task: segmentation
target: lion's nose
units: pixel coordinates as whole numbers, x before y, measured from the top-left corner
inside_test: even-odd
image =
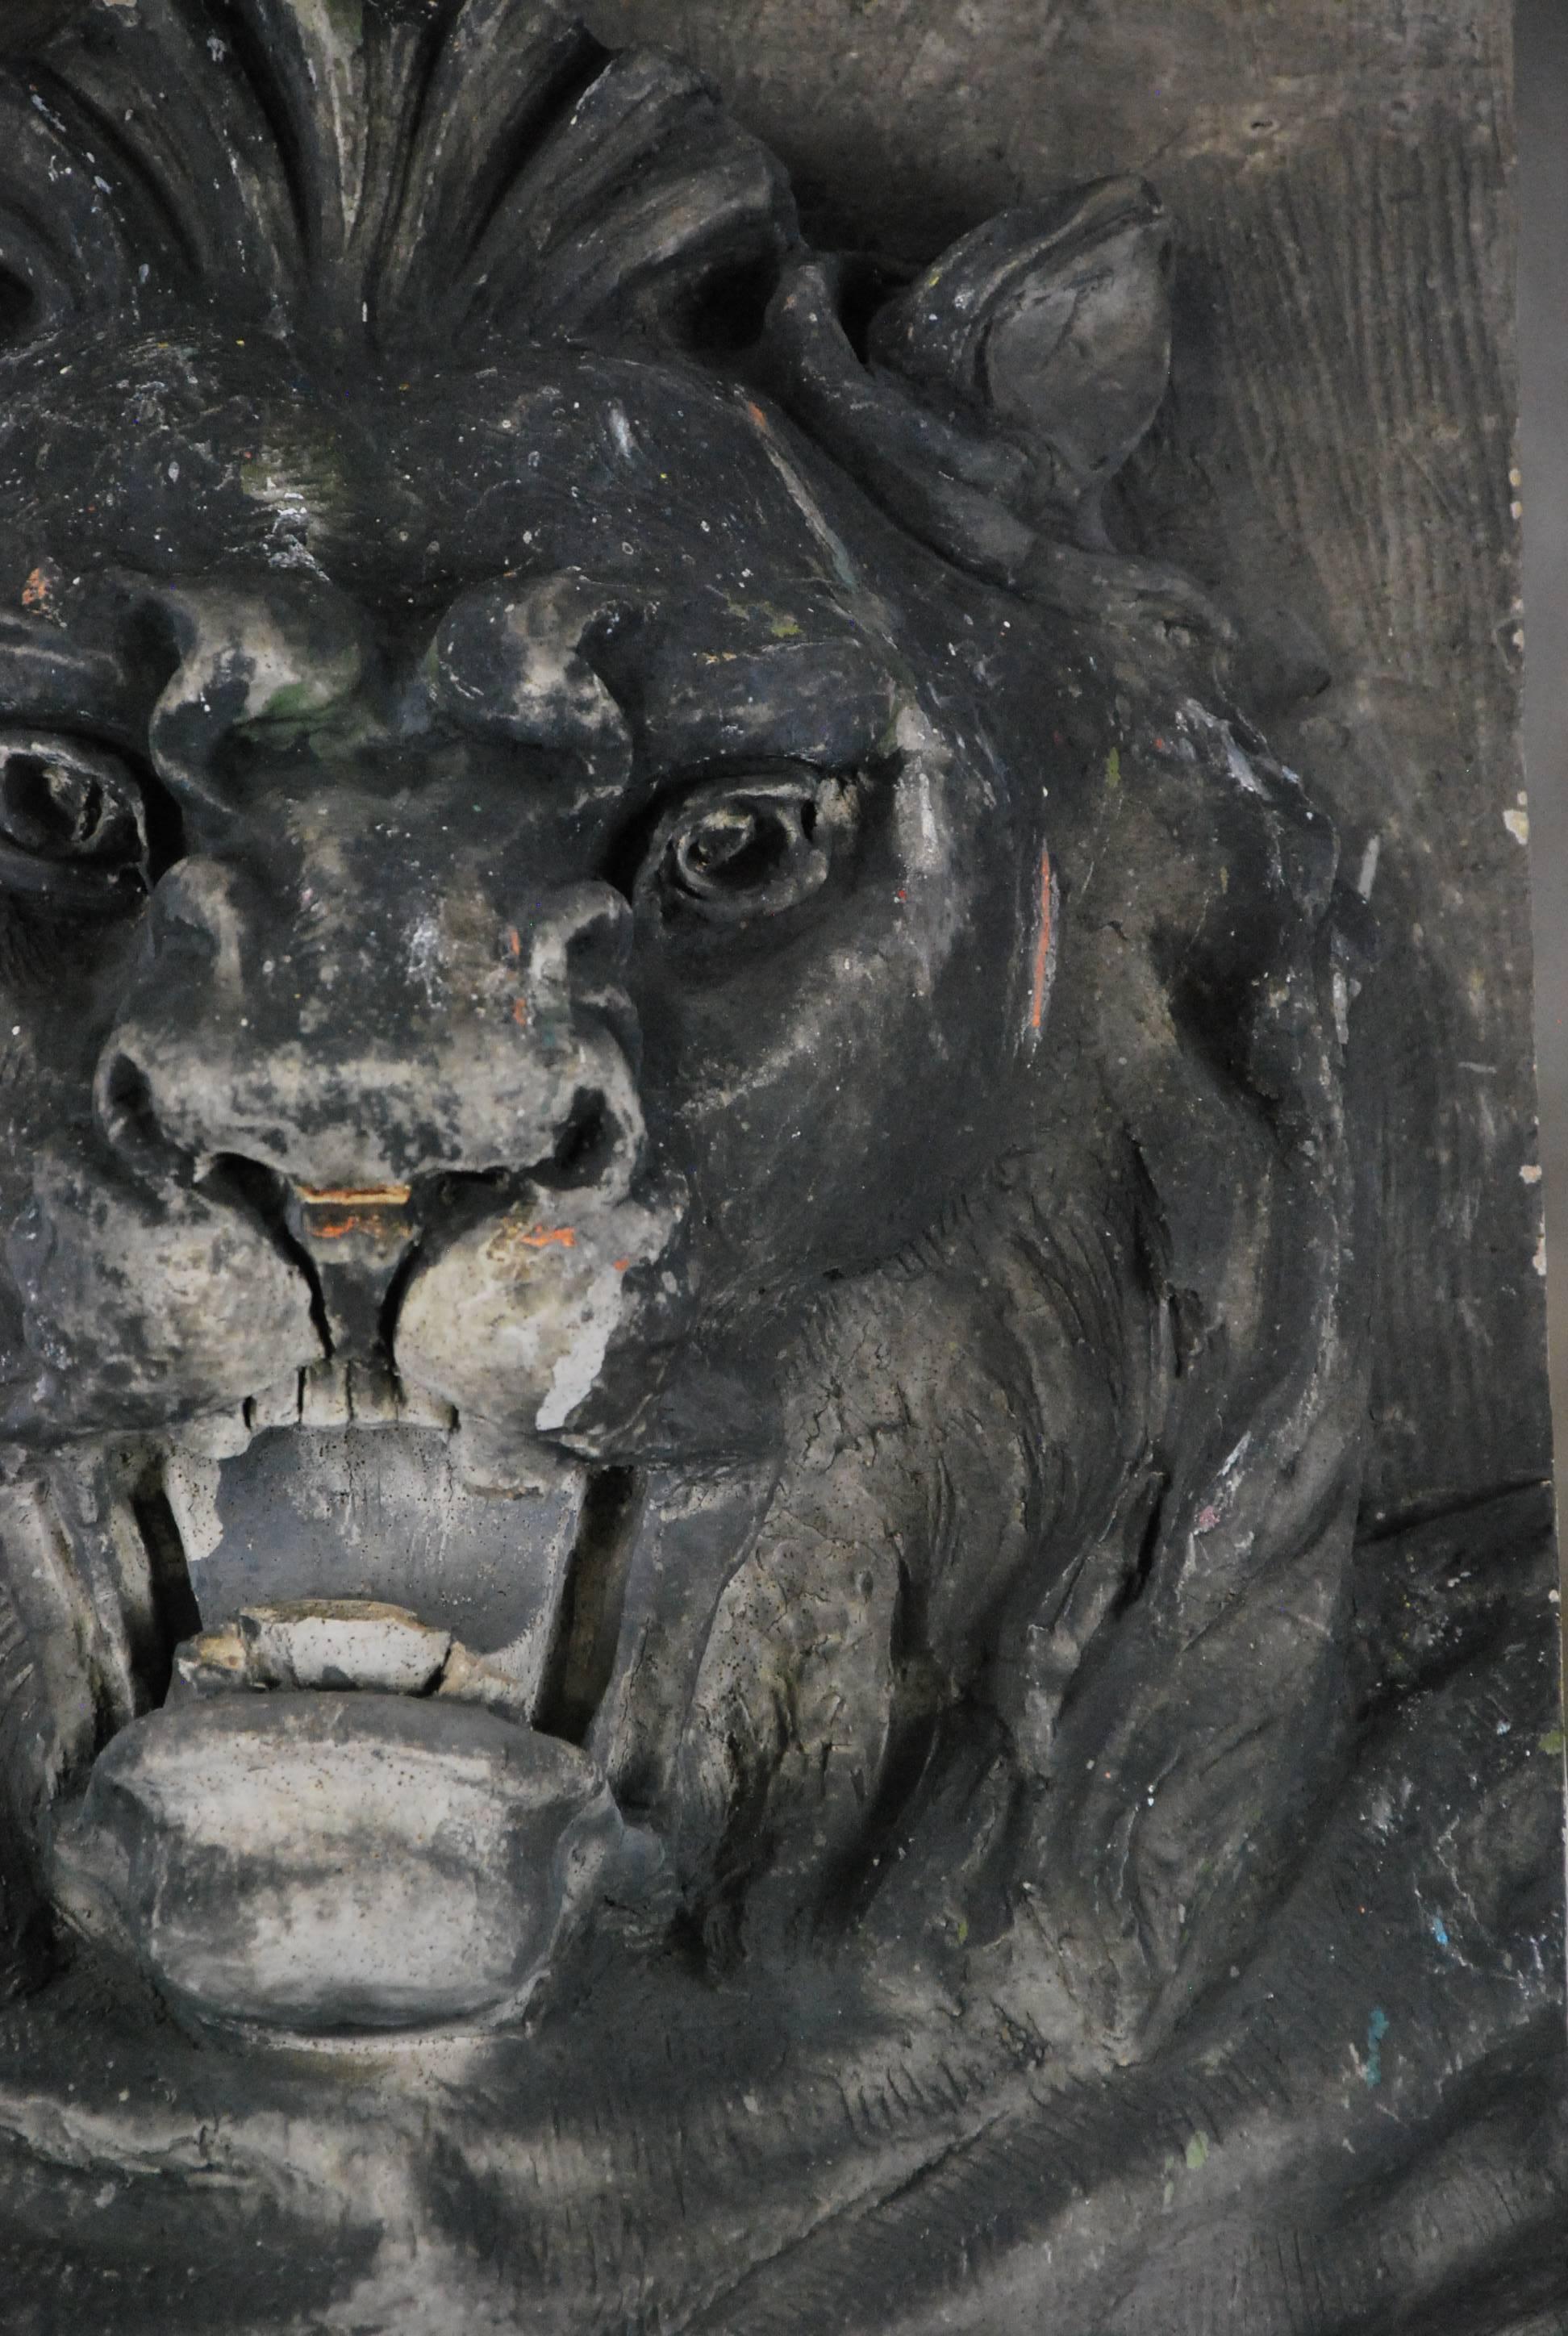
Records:
[[[311,900],[285,914],[239,870],[213,860],[188,862],[164,881],[155,909],[151,965],[127,1002],[100,1060],[96,1108],[105,1135],[144,1178],[194,1182],[262,1222],[314,1276],[325,1299],[324,1334],[342,1351],[363,1352],[375,1345],[402,1268],[421,1245],[509,1206],[523,1189],[567,1191],[612,1202],[630,1190],[643,1145],[643,1121],[628,1051],[635,1040],[618,978],[627,913],[620,897],[597,883],[559,887],[511,919],[468,898],[443,923],[426,900],[366,916],[342,900],[313,919]]]
[[[598,1165],[612,1175],[640,1140],[640,1117],[630,1069],[629,1006],[618,978],[628,911],[620,896],[598,882],[559,886],[511,915],[473,894],[399,897],[387,871],[375,887],[326,880],[311,867],[289,891],[270,896],[246,871],[213,859],[182,862],[154,894],[149,965],[127,1000],[102,1055],[96,1090],[101,1125],[122,1152],[204,1166],[224,1156],[250,1160],[300,1191],[381,1190],[443,1175],[489,1174],[549,1163],[605,1129],[613,1136]]]

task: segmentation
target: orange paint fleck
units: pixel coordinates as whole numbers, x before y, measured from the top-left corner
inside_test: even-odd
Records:
[[[624,1272],[629,1270],[631,1260],[628,1257],[613,1260],[613,1270],[618,1272]]]
[[[767,416],[762,408],[755,403],[748,400],[746,406],[747,413],[758,427],[765,431],[768,427]]]
[[[24,607],[31,608],[47,608],[54,589],[53,577],[43,566],[37,566],[29,575],[23,589],[22,600]]]
[[[1052,934],[1051,868],[1048,852],[1042,848],[1039,870],[1038,917],[1030,1014],[1030,1029],[1037,1033],[1043,1021]]]
[[[412,1187],[405,1183],[375,1186],[346,1186],[318,1188],[299,1187],[300,1199],[308,1206],[334,1205],[353,1208],[370,1208],[405,1207],[411,1198]]]
[[[528,1019],[528,1011],[526,1000],[521,997],[513,998],[511,1008],[511,1017],[519,1027],[524,1026]]]
[[[522,951],[521,939],[519,930],[514,926],[508,929],[505,937],[508,955],[514,960],[521,958]]]
[[[411,1198],[411,1187],[402,1183],[363,1187],[297,1188],[304,1211],[303,1231],[308,1240],[336,1241],[359,1232],[385,1241],[389,1232],[402,1239],[408,1230],[403,1216]]]
[[[576,1231],[570,1228],[546,1228],[536,1225],[531,1231],[516,1236],[522,1246],[541,1250],[555,1244],[570,1250],[576,1246]]]

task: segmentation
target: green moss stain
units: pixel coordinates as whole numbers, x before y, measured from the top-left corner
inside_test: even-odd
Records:
[[[764,600],[745,601],[730,597],[726,599],[723,605],[727,614],[736,620],[750,625],[765,626],[770,636],[776,640],[791,640],[803,638],[803,628],[795,617],[774,604]]]
[[[1543,1734],[1538,1740],[1538,1749],[1548,1757],[1560,1757],[1563,1755],[1565,1745],[1564,1729],[1558,1728]]]
[[[358,696],[362,669],[357,651],[352,648],[324,656],[314,667],[301,660],[292,679],[278,682],[257,711],[248,714],[247,722],[292,744],[304,735],[341,751],[372,735],[375,726],[369,711]]]
[[[1113,746],[1107,756],[1105,765],[1105,777],[1107,785],[1114,790],[1120,787],[1122,781],[1122,773],[1119,748]]]
[[[296,411],[278,416],[273,436],[240,459],[238,474],[240,490],[251,501],[299,523],[313,525],[324,515],[346,508],[351,500],[349,475],[342,446],[330,430],[317,425],[308,414]]]
[[[279,687],[268,699],[261,713],[261,719],[283,723],[306,721],[322,709],[318,686],[310,681],[300,681]]]
[[[1170,2211],[1175,2196],[1177,2182],[1183,2174],[1197,2174],[1205,2167],[1211,2156],[1213,2145],[1206,2132],[1196,2128],[1187,2141],[1181,2155],[1170,2154],[1164,2158],[1163,2170],[1164,2176],[1162,2196],[1162,2206],[1164,2211]]]

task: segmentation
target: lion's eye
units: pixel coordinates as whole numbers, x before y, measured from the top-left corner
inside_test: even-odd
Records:
[[[803,777],[760,778],[750,785],[718,784],[704,791],[663,825],[648,871],[668,905],[692,910],[711,922],[730,923],[777,913],[806,899],[823,884],[829,873],[833,832],[840,824],[820,801],[819,782]]]
[[[672,849],[672,863],[680,883],[696,898],[755,890],[779,873],[803,838],[798,823],[772,806],[738,803],[721,805],[707,813],[679,835]]]
[[[112,909],[139,897],[144,888],[148,854],[145,811],[141,793],[131,772],[112,754],[74,740],[0,734],[0,888],[47,897],[72,907]]]

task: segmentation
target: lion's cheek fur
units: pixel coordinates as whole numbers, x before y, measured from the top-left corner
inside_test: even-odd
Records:
[[[713,1952],[780,1952],[865,1913],[910,1861],[919,1862],[956,1723],[995,1749],[1008,1742],[1028,1767],[1011,1669],[1050,1590],[1070,1515],[1115,1499],[1115,1461],[1086,1484],[1069,1450],[1082,1436],[1103,1449],[1099,1395],[1072,1378],[1079,1345],[1030,1276],[1018,1276],[1002,1228],[1008,1203],[989,1195],[890,1268],[844,1286],[796,1349],[785,1404],[788,1465],[754,1546],[725,1590],[704,1655],[679,1760],[676,1825],[685,1890]],[[961,1899],[933,1885],[926,1913],[950,1930],[964,1917]],[[902,1933],[917,1958],[929,1952],[925,1917]],[[1019,1343],[1015,1302],[1027,1306],[1037,1354]],[[1001,1786],[1004,1798],[1023,1777],[1015,1765]]]
[[[12,1232],[6,1255],[22,1301],[25,1349],[60,1382],[52,1412],[62,1426],[131,1426],[200,1415],[235,1403],[321,1357],[306,1280],[258,1230],[194,1192],[174,1186],[154,1197],[87,1166],[45,1158],[34,1173],[33,1199]]]

